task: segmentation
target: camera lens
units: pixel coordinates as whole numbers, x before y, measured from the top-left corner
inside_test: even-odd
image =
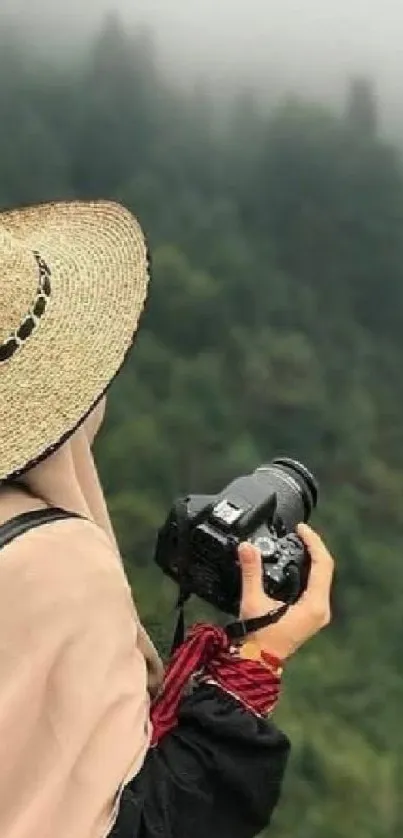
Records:
[[[278,457],[268,464],[257,469],[256,474],[259,480],[264,480],[267,486],[267,492],[275,492],[277,497],[277,511],[284,524],[285,528],[289,532],[295,528],[296,524],[303,520],[308,521],[318,501],[318,484],[314,476],[302,463],[287,457]]]
[[[286,456],[281,458],[277,458],[271,463],[275,466],[279,467],[286,473],[290,474],[295,479],[299,486],[303,496],[304,505],[306,506],[308,518],[316,507],[318,500],[319,486],[317,481],[313,474],[301,463]]]

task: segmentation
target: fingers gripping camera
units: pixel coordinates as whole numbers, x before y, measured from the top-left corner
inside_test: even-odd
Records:
[[[309,572],[309,557],[305,547],[294,531],[298,523],[308,521],[318,499],[318,486],[315,479],[304,465],[288,458],[279,458],[249,474],[236,479],[217,496],[194,495],[176,502],[158,536],[155,560],[164,572],[177,582],[188,595],[193,593],[228,614],[238,614],[241,591],[241,580],[237,552],[238,544],[247,540],[256,545],[262,553],[262,571],[265,591],[271,598],[290,604],[298,599],[306,588]]]

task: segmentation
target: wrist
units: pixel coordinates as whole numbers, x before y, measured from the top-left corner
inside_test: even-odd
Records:
[[[241,643],[239,650],[239,655],[241,659],[252,660],[261,663],[264,667],[270,670],[275,676],[280,678],[284,667],[284,658],[276,653],[272,648],[268,648],[255,636],[251,636]]]
[[[288,633],[280,630],[275,624],[249,635],[249,639],[253,639],[264,652],[272,655],[281,661],[283,665],[293,654],[297,646],[293,644],[292,639]]]

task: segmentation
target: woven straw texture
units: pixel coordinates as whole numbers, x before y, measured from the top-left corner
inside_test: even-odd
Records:
[[[101,397],[121,367],[131,345],[146,298],[148,283],[148,260],[145,240],[137,220],[124,207],[108,202],[70,202],[43,205],[0,214],[0,347],[16,333],[35,305],[40,277],[37,253],[50,269],[50,291],[43,313],[32,332],[8,360],[0,362],[0,481],[20,473],[40,460],[71,434]]]

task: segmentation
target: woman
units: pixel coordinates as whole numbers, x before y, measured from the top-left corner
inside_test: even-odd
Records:
[[[202,838],[249,838],[265,827],[277,802],[289,749],[288,739],[267,719],[279,697],[282,666],[295,650],[328,622],[333,561],[318,536],[302,524],[299,531],[313,559],[307,594],[278,622],[262,629],[233,649],[220,628],[196,627],[163,674],[158,655],[140,623],[124,572],[89,446],[103,417],[104,395],[130,349],[147,293],[148,265],[145,240],[137,222],[124,208],[107,202],[71,203],[38,206],[0,215],[0,541],[3,545],[0,561],[0,838],[154,838]],[[248,544],[239,550],[243,591],[240,616],[245,620],[263,615],[274,606],[262,590],[259,552]]]

